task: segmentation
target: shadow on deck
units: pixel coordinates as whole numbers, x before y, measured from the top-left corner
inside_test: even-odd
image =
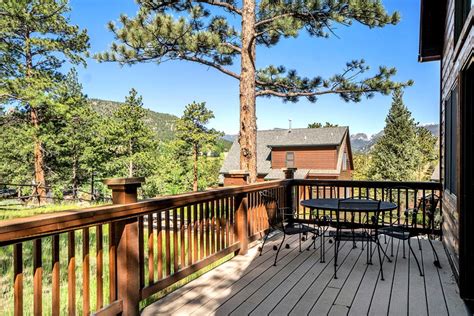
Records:
[[[395,239],[393,261],[384,263],[385,282],[380,280],[378,259],[374,255],[374,265],[367,265],[365,252],[361,251],[361,243],[353,250],[351,242],[341,243],[338,271],[338,279],[333,279],[333,261],[334,243],[329,243],[326,238],[326,263],[320,263],[319,240],[316,244],[316,249],[298,251],[298,243],[296,237],[290,238],[291,249],[282,249],[277,267],[273,266],[274,253],[272,246],[280,241],[281,236],[277,236],[272,242],[265,246],[263,255],[259,257],[257,247],[250,249],[248,255],[236,257],[145,308],[141,315],[230,315],[308,315],[438,315],[471,315],[459,295],[457,286],[441,242],[433,241],[440,258],[442,269],[437,269],[433,264],[433,255],[427,240],[422,240],[422,252],[418,249],[416,241],[412,243],[417,254],[421,261],[425,276],[420,276],[414,259],[408,252],[405,260],[402,255],[402,243]],[[390,241],[385,245],[390,254]],[[308,240],[302,246],[310,244]]]

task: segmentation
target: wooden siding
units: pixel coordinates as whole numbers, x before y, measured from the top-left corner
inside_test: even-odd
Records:
[[[289,147],[285,148],[272,148],[272,169],[280,169],[286,167],[286,152],[294,152],[295,157],[294,162],[296,168],[301,169],[335,169],[337,164],[337,147]]]
[[[471,10],[460,36],[455,42],[455,0],[449,0],[447,6],[447,14],[445,22],[445,36],[441,66],[441,90],[440,139],[441,149],[440,172],[441,180],[444,186],[444,180],[445,161],[444,157],[445,145],[445,105],[450,94],[453,89],[459,89],[459,78],[461,73],[472,56],[472,48],[474,45],[474,32],[472,25],[474,10]],[[455,273],[459,273],[459,248],[460,240],[459,219],[460,217],[457,197],[448,192],[444,192],[443,207],[444,220],[443,227],[444,242],[448,251],[455,269]],[[458,124],[457,131],[457,138],[460,139],[460,128],[461,124]],[[458,115],[460,115],[460,98],[458,98]],[[460,165],[458,162],[457,179],[460,175]],[[459,156],[461,143],[459,141],[457,151]],[[459,116],[457,121],[460,122]]]

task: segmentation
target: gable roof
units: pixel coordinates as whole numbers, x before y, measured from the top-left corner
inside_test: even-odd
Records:
[[[346,134],[348,134],[348,127],[326,127],[322,128],[318,128],[282,129],[267,130],[257,131],[257,173],[261,175],[269,174],[271,170],[271,147],[290,147],[304,146],[308,147],[327,146],[337,146],[341,144]],[[240,146],[237,139],[235,139],[220,170],[220,174],[225,174],[232,170],[236,170],[240,169]]]

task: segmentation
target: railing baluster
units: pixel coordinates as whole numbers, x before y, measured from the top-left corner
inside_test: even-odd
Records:
[[[222,217],[222,199],[218,199],[216,202],[216,211],[215,209],[216,217],[216,251],[219,252],[222,248],[221,249],[222,243],[222,233],[221,235],[222,223],[221,219]]]
[[[41,257],[42,242],[41,238],[33,240],[33,275],[34,309],[34,315],[42,315],[42,276],[43,272],[42,265],[42,255]]]
[[[153,224],[154,226],[153,217],[153,213],[149,213],[147,217],[148,242],[147,244],[148,248],[148,284],[152,284],[154,281],[154,229]]]
[[[177,219],[177,215],[178,213],[177,208],[174,208],[173,211],[173,259],[173,273],[176,273],[178,270],[178,258],[179,254],[178,243],[178,234]]]
[[[145,261],[144,256],[145,252],[144,237],[145,239],[144,228],[144,216],[139,216],[138,219],[138,255],[139,277],[139,287],[142,288],[144,287],[145,279]]]
[[[211,250],[210,243],[210,212],[209,201],[208,201],[204,203],[205,224],[205,255],[207,258],[210,254],[210,248]]]
[[[191,265],[193,261],[192,250],[192,241],[193,243],[192,236],[192,228],[191,224],[192,216],[191,217],[192,211],[191,213],[193,205],[188,205],[187,208],[187,228],[186,226],[187,232],[187,246],[188,256],[188,260],[187,264],[190,265]]]
[[[83,305],[82,309],[83,315],[88,315],[90,311],[90,272],[89,241],[89,228],[84,228],[82,232],[83,236],[82,245],[82,260],[83,258],[82,267],[82,274],[83,278],[82,282],[83,296]]]
[[[230,208],[229,201],[229,200],[226,196],[225,201],[225,247],[228,247],[230,244],[230,234],[229,219],[230,213],[229,206]]]
[[[181,269],[183,269],[186,265],[186,260],[185,241],[185,211],[186,207],[181,207],[180,210],[180,259]]]
[[[166,276],[169,276],[171,273],[171,255],[170,250],[171,252],[170,246],[171,248],[170,233],[170,210],[166,210],[165,213],[165,240],[166,238],[165,245],[166,243],[165,251],[166,255],[165,256],[165,262],[164,260],[165,266]]]
[[[200,204],[199,205],[199,241],[200,239],[199,259],[201,260],[204,258],[205,254],[205,244],[204,227],[205,223],[204,216],[204,204],[202,203]]]
[[[210,202],[210,208],[211,228],[211,254],[214,254],[216,250],[216,242],[215,215],[215,206],[214,208],[215,201],[213,200],[211,201]]]
[[[157,215],[157,277],[160,281],[163,277],[163,242],[162,221],[162,212],[158,211],[156,215]]]
[[[193,262],[197,262],[199,260],[198,257],[199,252],[198,247],[198,242],[199,238],[198,233],[198,204],[194,204],[193,207],[193,259],[194,257]]]
[[[97,268],[96,267],[97,290],[97,295],[96,308],[99,309],[103,307],[103,232],[102,225],[98,225],[96,228],[96,262]]]
[[[76,292],[76,287],[75,264],[75,235],[74,231],[68,233],[68,315],[75,315]]]
[[[57,234],[52,236],[52,283],[51,287],[52,291],[52,315],[58,316],[60,313],[60,266],[59,255],[60,251],[59,246],[59,234]]]
[[[14,316],[23,316],[23,258],[22,243],[14,244],[13,249],[14,281]]]

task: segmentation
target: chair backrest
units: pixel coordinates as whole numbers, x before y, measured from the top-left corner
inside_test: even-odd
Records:
[[[419,203],[417,209],[420,210],[424,210],[428,216],[429,220],[433,220],[434,219],[435,211],[440,199],[439,196],[434,193],[432,193],[424,196],[419,199]]]
[[[366,218],[371,218],[374,223],[372,223],[377,225],[380,212],[381,201],[361,198],[361,199],[350,198],[348,199],[342,199],[338,201],[338,212],[336,212],[336,219],[339,223],[340,212],[363,213],[373,213],[372,216]]]
[[[267,215],[269,225],[271,227],[280,229],[283,224],[284,220],[283,216],[285,215],[280,210],[278,200],[275,196],[268,191],[260,191],[259,194],[264,204]]]

